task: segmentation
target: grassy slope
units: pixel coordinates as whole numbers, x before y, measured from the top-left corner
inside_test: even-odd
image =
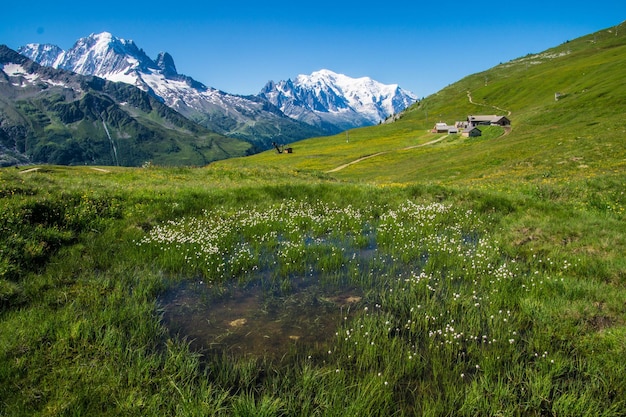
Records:
[[[295,154],[278,155],[274,152],[211,164],[207,169],[141,169],[107,168],[108,173],[85,167],[48,167],[28,174],[9,169],[0,170],[0,230],[4,245],[0,264],[0,414],[5,415],[210,415],[391,415],[404,400],[406,413],[438,415],[624,415],[626,384],[624,364],[626,249],[623,110],[626,93],[622,80],[626,29],[622,24],[618,36],[607,30],[560,46],[546,53],[570,52],[555,58],[526,57],[463,79],[407,111],[399,122],[293,144]],[[187,351],[186,343],[170,339],[160,322],[155,298],[168,286],[162,270],[138,256],[132,242],[156,225],[216,207],[239,211],[241,207],[277,203],[289,198],[357,205],[410,200],[420,203],[440,202],[477,212],[498,232],[502,259],[517,260],[522,268],[543,269],[542,278],[564,278],[530,294],[515,292],[513,310],[523,328],[517,360],[497,369],[485,369],[463,384],[445,367],[440,375],[407,371],[389,398],[386,390],[353,373],[343,379],[332,362],[300,365],[287,369],[270,369],[261,361],[229,362],[219,358],[199,357]],[[449,123],[473,113],[495,113],[468,102],[468,89],[475,101],[511,110],[512,132],[502,137],[496,127],[477,140],[451,136],[434,145],[405,149],[442,137],[426,132],[439,117]],[[377,152],[387,152],[331,173],[323,172]],[[547,351],[557,366],[545,365],[531,353]],[[573,264],[566,272],[553,269],[552,262],[562,264],[565,259]],[[384,355],[373,355],[373,363],[393,356],[393,347]],[[553,97],[557,90],[565,95],[557,103]]]
[[[464,183],[488,180],[507,183],[549,177],[566,178],[592,176],[623,168],[626,155],[624,144],[623,110],[626,103],[626,87],[621,76],[626,58],[626,25],[622,25],[616,37],[615,30],[606,30],[566,43],[537,55],[530,55],[498,66],[485,72],[469,76],[431,96],[406,111],[401,120],[392,124],[354,130],[331,137],[310,139],[294,144],[294,154],[280,155],[271,151],[248,158],[225,161],[230,166],[281,166],[301,170],[309,169],[327,171],[365,156],[382,152],[386,153],[332,174],[337,178],[371,182],[406,182],[421,181],[451,183]],[[494,140],[455,138],[433,146],[403,150],[408,147],[426,143],[441,136],[427,132],[439,119],[451,123],[456,120],[464,120],[468,114],[506,114],[509,110],[513,128],[510,134]],[[562,94],[561,100],[555,101],[555,91]],[[471,95],[475,105],[469,102],[468,91]]]

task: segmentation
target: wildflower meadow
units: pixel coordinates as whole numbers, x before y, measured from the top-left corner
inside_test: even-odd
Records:
[[[626,393],[623,322],[619,313],[624,296],[612,272],[619,259],[583,237],[599,229],[619,249],[618,233],[595,226],[617,224],[611,212],[603,219],[578,202],[557,205],[518,193],[416,185],[393,187],[334,183],[303,175],[296,182],[286,174],[279,184],[258,181],[258,172],[237,171],[237,180],[220,186],[216,180],[230,177],[221,171],[147,168],[145,177],[133,170],[104,173],[79,169],[55,169],[26,176],[2,171],[2,182],[10,192],[2,195],[0,271],[0,413],[5,416],[90,414],[109,415],[320,416],[501,415],[624,415]]]

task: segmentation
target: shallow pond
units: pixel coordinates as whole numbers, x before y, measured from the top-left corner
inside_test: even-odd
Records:
[[[172,334],[187,339],[193,348],[201,351],[224,352],[238,356],[260,356],[279,358],[295,348],[316,350],[333,338],[341,322],[357,309],[363,295],[360,289],[348,286],[321,284],[316,277],[290,278],[288,289],[281,289],[279,285],[270,284],[266,278],[260,278],[243,286],[232,285],[218,289],[201,281],[186,282],[168,292],[161,300],[164,322]]]

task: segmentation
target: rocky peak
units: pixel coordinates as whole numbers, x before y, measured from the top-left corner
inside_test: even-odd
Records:
[[[155,62],[158,68],[160,68],[162,72],[165,76],[173,76],[178,74],[175,65],[174,61],[172,57],[169,53],[165,52],[160,52],[157,57]]]

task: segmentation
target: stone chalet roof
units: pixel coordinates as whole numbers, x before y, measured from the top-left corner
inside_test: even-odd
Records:
[[[467,119],[469,120],[467,121],[486,122],[491,122],[491,121],[500,119],[500,118],[504,116],[490,115],[469,115]]]

